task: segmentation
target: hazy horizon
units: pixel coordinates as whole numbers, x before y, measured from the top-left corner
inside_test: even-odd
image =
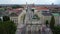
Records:
[[[55,4],[59,4],[60,6],[60,0],[0,0],[0,4],[26,4],[27,1],[27,4],[34,4],[32,3],[37,4],[45,4],[49,5],[53,3]]]

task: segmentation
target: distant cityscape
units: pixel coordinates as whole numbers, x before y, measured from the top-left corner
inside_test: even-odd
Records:
[[[49,26],[51,19],[51,17],[54,16],[55,20],[55,26],[59,25],[60,27],[60,5],[52,5],[54,4],[50,5],[37,5],[33,4],[29,5],[27,4],[25,5],[7,5],[3,6],[5,5],[0,5],[0,18],[3,22],[3,16],[9,16],[10,20],[12,20],[17,26],[16,34],[44,34],[44,32],[41,32],[43,31],[42,28],[44,28],[46,30],[45,33],[46,34],[53,34],[51,29],[50,28],[50,24]],[[48,23],[49,23],[47,27],[45,23],[47,21],[48,19]],[[40,30],[41,30],[42,31],[40,31]]]

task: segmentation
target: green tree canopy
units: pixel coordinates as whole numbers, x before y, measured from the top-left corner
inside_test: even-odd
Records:
[[[55,26],[53,30],[53,34],[60,34],[60,26]]]
[[[11,7],[14,9],[18,8],[22,8],[24,7],[19,5],[15,5]]]
[[[0,34],[15,34],[16,30],[16,26],[14,22],[10,21],[6,21],[2,22],[0,20]]]
[[[47,27],[48,23],[49,24],[47,19],[45,23]]]
[[[3,21],[9,21],[10,20],[9,16],[3,16]]]
[[[1,19],[0,17],[0,21],[3,21]]]
[[[0,21],[0,34],[15,34],[17,28],[16,24],[12,21],[9,20],[11,19],[7,16],[3,16],[3,21]]]
[[[55,24],[55,19],[53,15],[51,18],[50,24],[50,28],[53,29]]]

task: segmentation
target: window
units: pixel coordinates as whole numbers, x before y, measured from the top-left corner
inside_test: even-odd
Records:
[[[18,18],[11,18],[11,19],[14,23],[18,23]]]

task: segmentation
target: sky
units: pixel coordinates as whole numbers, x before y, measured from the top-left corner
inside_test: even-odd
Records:
[[[60,0],[0,0],[0,4],[26,4],[27,1],[27,4],[34,4],[32,3],[37,4],[52,4],[52,3],[56,4],[60,4]]]

